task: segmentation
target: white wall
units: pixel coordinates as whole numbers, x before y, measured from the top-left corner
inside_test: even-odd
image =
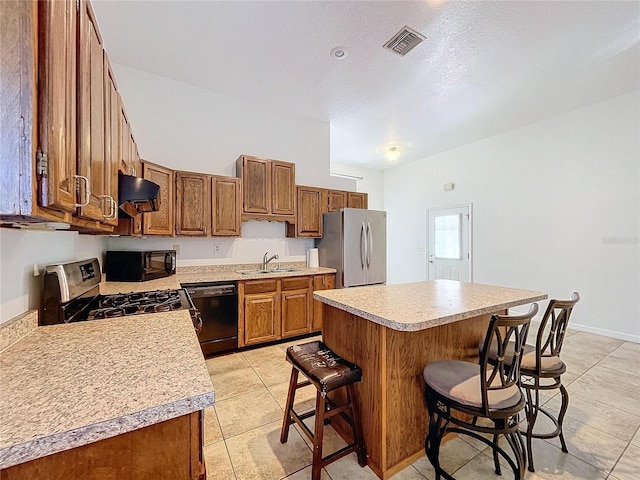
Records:
[[[42,285],[42,276],[34,277],[34,269],[42,271],[44,266],[55,263],[79,260],[92,257],[101,257],[104,246],[104,237],[81,235],[75,232],[55,231],[32,231],[4,228],[0,230],[0,324],[30,309],[38,308],[40,304]]]
[[[355,191],[355,181],[329,176],[329,124],[274,111],[259,105],[193,87],[123,66],[115,64],[114,68],[118,85],[142,158],[171,168],[223,175],[235,175],[235,160],[242,153],[278,159],[296,163],[296,183]],[[5,321],[39,304],[40,282],[33,275],[33,263],[41,267],[47,264],[101,255],[105,248],[169,248],[180,244],[179,264],[260,262],[265,251],[276,253],[285,261],[303,260],[306,248],[312,245],[312,241],[301,239],[285,239],[285,224],[278,222],[245,222],[241,239],[217,238],[213,239],[161,238],[129,239],[83,236],[69,232],[29,232],[4,229],[0,231],[2,245],[0,297],[0,320]],[[220,252],[214,252],[214,244],[220,244]]]
[[[355,181],[330,177],[329,166],[329,123],[322,122],[284,113],[250,102],[198,88],[118,64],[113,64],[115,75],[142,158],[174,169],[235,176],[235,161],[242,153],[296,163],[296,180],[298,184],[350,190],[355,189]]]
[[[640,95],[635,92],[518,129],[384,172],[384,206],[388,213],[388,283],[399,283],[426,279],[426,254],[418,251],[417,247],[426,245],[426,212],[427,208],[473,203],[473,268],[475,282],[547,291],[551,298],[568,298],[573,290],[580,292],[582,299],[574,312],[571,324],[593,332],[640,341],[640,267],[639,242],[640,224]],[[442,185],[447,182],[455,183],[454,191],[443,192]]]
[[[147,237],[143,238],[117,237],[110,237],[107,241],[107,249],[111,250],[126,249],[136,250],[149,249],[175,249],[179,250],[177,257],[178,266],[221,264],[260,263],[265,252],[269,252],[269,256],[275,254],[279,256],[277,262],[285,262],[306,261],[306,249],[313,247],[313,239],[299,239],[285,238],[285,224],[281,222],[255,221],[249,221],[242,224],[242,238],[226,237],[198,238],[174,237]],[[214,251],[217,244],[219,251]]]
[[[331,174],[337,174],[348,175],[358,177],[363,177],[360,179],[356,179],[356,191],[363,192],[368,194],[368,208],[374,210],[384,210],[384,178],[383,171],[356,166],[344,164],[336,162],[331,162]]]
[[[117,80],[142,158],[174,169],[235,176],[235,161],[242,153],[296,163],[296,184],[351,190],[356,190],[356,181],[330,176],[329,157],[329,124],[276,111],[250,102],[194,87],[118,64],[113,64]],[[178,265],[241,263],[261,261],[264,252],[277,253],[281,260],[296,261],[305,259],[305,249],[312,245],[312,241],[301,239],[285,239],[285,224],[281,222],[243,222],[241,238],[188,239],[182,238],[109,239],[107,248],[172,248],[175,244],[180,246]],[[221,248],[219,252],[213,251],[216,244]]]

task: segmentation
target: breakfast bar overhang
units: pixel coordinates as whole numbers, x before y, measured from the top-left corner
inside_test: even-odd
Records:
[[[424,383],[422,373],[426,364],[445,359],[476,361],[478,357],[478,345],[485,337],[491,315],[497,313],[505,313],[509,308],[546,299],[548,295],[543,292],[447,280],[430,281],[392,285],[381,285],[314,292],[314,298],[322,302],[323,341],[337,354],[360,366],[363,372],[363,381],[357,385],[357,399],[361,413],[369,467],[382,479],[387,479],[424,454],[424,440],[427,432],[428,416],[423,399]],[[337,423],[336,428],[342,434],[346,431]]]

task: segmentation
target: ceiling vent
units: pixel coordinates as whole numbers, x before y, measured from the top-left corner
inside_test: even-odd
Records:
[[[411,50],[425,39],[424,36],[407,26],[405,26],[387,42],[384,44],[383,48],[387,49],[401,56],[404,56]]]

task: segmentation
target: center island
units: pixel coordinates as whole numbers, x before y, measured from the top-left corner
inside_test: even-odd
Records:
[[[368,458],[368,465],[378,477],[384,480],[401,470],[424,454],[424,440],[427,434],[428,416],[423,398],[424,384],[422,373],[426,364],[447,359],[478,361],[478,344],[485,338],[491,314],[506,313],[509,308],[546,299],[548,294],[542,292],[448,280],[437,280],[415,283],[359,287],[314,292],[314,298],[322,303],[323,340],[328,347],[344,358],[359,365],[363,372],[363,381],[356,385]],[[349,430],[338,423],[336,427],[343,436]]]

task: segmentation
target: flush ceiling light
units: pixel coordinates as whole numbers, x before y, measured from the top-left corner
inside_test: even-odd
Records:
[[[387,159],[389,162],[393,162],[397,160],[399,158],[400,152],[397,147],[393,146],[389,146],[391,147],[386,148],[384,154]]]
[[[338,60],[342,60],[348,56],[348,50],[344,47],[338,46],[334,48],[333,48],[330,53],[333,58]]]

